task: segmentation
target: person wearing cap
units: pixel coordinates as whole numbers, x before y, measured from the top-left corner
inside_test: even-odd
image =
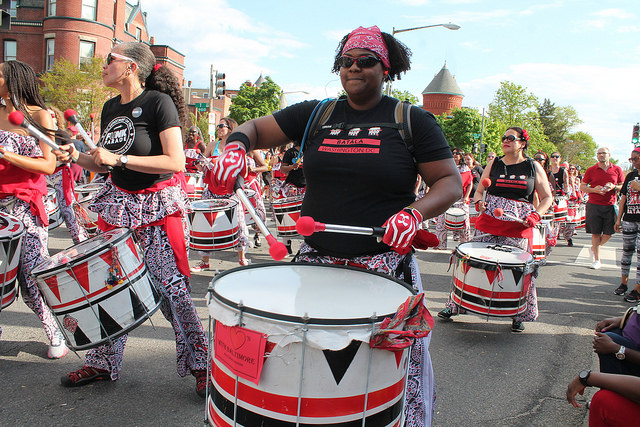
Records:
[[[410,68],[410,50],[397,39],[374,26],[369,28],[360,27],[345,36],[340,42],[333,60],[332,71],[339,74],[346,95],[339,98],[324,125],[310,133],[310,137],[304,140],[305,129],[320,101],[307,101],[287,107],[271,115],[251,120],[241,125],[228,137],[224,153],[217,159],[214,169],[214,184],[232,189],[237,176],[245,171],[244,154],[250,150],[274,148],[290,141],[301,141],[306,182],[306,190],[301,213],[319,222],[368,227],[387,227],[381,242],[373,236],[327,233],[315,233],[306,237],[294,259],[300,262],[353,265],[409,281],[417,292],[422,292],[419,270],[412,249],[417,236],[424,236],[426,231],[417,229],[423,220],[438,216],[462,196],[462,182],[444,134],[431,113],[414,106],[409,109],[413,150],[408,147],[397,128],[394,114],[399,101],[383,94],[383,85],[399,77]],[[434,381],[428,347],[431,334],[415,340],[410,356],[407,392],[404,404],[406,426],[430,425],[433,417]],[[419,173],[430,191],[416,201],[414,188]]]
[[[618,214],[614,226],[615,232],[622,232],[622,254],[620,263],[621,267],[621,284],[614,292],[618,295],[623,295],[627,292],[628,288],[629,273],[634,253],[640,249],[638,245],[638,239],[640,236],[640,178],[639,174],[640,164],[640,147],[633,150],[629,159],[634,169],[627,174],[621,189],[621,196],[619,202]],[[636,303],[640,301],[640,255],[637,255],[635,286],[632,290],[625,295],[624,299],[628,302]]]
[[[588,200],[586,207],[585,229],[591,236],[592,270],[601,268],[600,253],[600,247],[606,243],[614,233],[614,225],[616,221],[616,216],[614,206],[616,202],[616,193],[622,188],[622,184],[625,178],[621,168],[610,162],[610,150],[604,146],[597,150],[598,162],[586,170],[580,186],[581,191],[588,194]]]

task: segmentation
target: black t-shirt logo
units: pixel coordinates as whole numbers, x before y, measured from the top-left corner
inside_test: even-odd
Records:
[[[100,139],[100,145],[110,151],[117,154],[126,153],[132,145],[135,138],[135,129],[133,123],[129,117],[123,116],[119,116],[112,120],[107,126]]]

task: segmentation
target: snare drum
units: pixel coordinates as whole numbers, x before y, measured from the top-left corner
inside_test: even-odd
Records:
[[[54,229],[60,225],[63,221],[63,217],[62,217],[58,203],[57,196],[55,189],[49,187],[47,195],[46,208],[48,214],[49,220],[49,224],[48,229],[50,230]]]
[[[77,351],[92,348],[107,343],[139,326],[160,307],[161,295],[154,286],[133,232],[125,228],[118,228],[91,238],[56,254],[36,267],[32,273],[36,280],[44,298],[59,324],[69,347]]]
[[[445,213],[445,221],[444,225],[446,229],[451,230],[459,230],[464,228],[465,224],[465,211],[461,208],[455,208],[453,207],[448,209]]]
[[[566,222],[568,217],[568,204],[566,198],[562,197],[556,198],[556,204],[553,209],[554,213],[554,222]]]
[[[216,251],[236,247],[239,240],[239,227],[237,215],[237,202],[229,199],[207,199],[191,202],[193,212],[189,214],[190,226],[190,248],[203,251]]]
[[[0,311],[9,306],[16,298],[17,293],[16,280],[19,267],[21,252],[22,237],[24,233],[24,225],[16,217],[0,211],[0,306]]]
[[[272,205],[275,217],[277,233],[279,237],[285,237],[289,238],[295,236],[299,236],[296,230],[296,223],[300,216],[301,209],[304,196],[293,196],[295,197],[281,198],[272,200]]]
[[[205,185],[204,183],[203,176],[204,176],[202,172],[189,172],[185,174],[187,189],[187,194],[190,199],[200,199],[204,190]]]
[[[527,295],[529,291],[534,264],[532,255],[520,249],[515,247],[479,242],[467,242],[459,245],[451,256],[454,264],[452,283],[451,299],[459,306],[473,312],[490,316],[507,317],[512,317],[525,311]]]
[[[407,284],[385,275],[351,267],[321,264],[287,263],[270,263],[229,270],[216,276],[211,283],[207,299],[210,316],[219,324],[236,326],[240,318],[245,328],[262,334],[268,339],[263,368],[257,384],[235,375],[215,353],[211,358],[211,379],[213,386],[207,399],[207,413],[210,424],[220,426],[235,425],[234,421],[243,426],[274,425],[332,425],[365,425],[361,421],[366,419],[366,425],[404,425],[403,407],[410,348],[394,351],[369,348],[373,328],[386,317],[392,317],[400,305],[415,292]],[[241,331],[230,341],[239,350],[243,336]],[[217,341],[211,346],[220,350],[226,343]]]

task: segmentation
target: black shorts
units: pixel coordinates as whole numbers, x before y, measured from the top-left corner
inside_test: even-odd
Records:
[[[614,225],[616,220],[616,216],[614,206],[610,205],[599,205],[590,203],[586,203],[585,229],[588,234],[595,234],[614,235]]]

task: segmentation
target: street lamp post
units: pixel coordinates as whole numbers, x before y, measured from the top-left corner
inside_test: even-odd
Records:
[[[451,23],[444,24],[435,24],[417,27],[396,30],[394,26],[392,29],[392,36],[398,33],[411,31],[423,29],[428,28],[439,27],[443,27],[450,30],[457,30],[461,28],[459,25]],[[391,80],[389,79],[387,83],[385,91],[388,96],[392,95],[391,94]]]

